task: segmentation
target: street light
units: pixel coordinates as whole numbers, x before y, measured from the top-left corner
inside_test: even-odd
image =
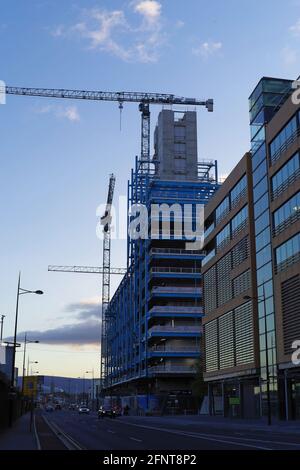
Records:
[[[16,351],[17,333],[18,319],[19,303],[19,299],[20,295],[26,294],[30,294],[43,295],[43,291],[39,290],[34,291],[21,288],[20,284],[21,278],[21,272],[19,272],[17,291],[16,309],[15,314],[14,340],[13,345],[13,351],[11,371],[11,392],[12,392],[14,388],[15,374],[15,361]],[[13,405],[11,398],[10,403],[9,424],[11,427],[12,423]]]
[[[94,368],[90,371],[86,371],[85,374],[92,374],[92,408],[94,405]]]
[[[26,349],[26,345],[29,344],[36,344],[40,342],[37,340],[27,340],[27,333],[25,333],[24,342],[23,362],[23,372],[22,389],[22,396],[24,392],[25,374],[25,365]],[[29,371],[27,368],[27,375],[29,375]]]
[[[2,341],[3,337],[3,327],[5,315],[1,315],[1,321],[0,319],[1,323],[1,330],[0,337],[0,341]]]
[[[264,320],[265,332],[266,362],[266,372],[267,392],[267,411],[268,425],[272,425],[271,407],[270,386],[269,360],[268,353],[268,346],[267,325],[266,304],[265,287],[263,284],[263,295],[258,297],[252,297],[247,295],[243,297],[246,300],[257,300],[259,304],[260,303],[264,303]],[[259,369],[262,369],[261,365]]]
[[[29,361],[29,357],[28,359],[27,366],[27,373],[28,377],[30,375],[32,375],[32,368],[31,366],[31,371],[29,375],[29,365],[32,364],[37,364],[40,362],[36,361]]]

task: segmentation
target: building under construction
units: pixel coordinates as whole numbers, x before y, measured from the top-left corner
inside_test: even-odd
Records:
[[[122,406],[148,411],[173,412],[193,408],[193,400],[191,396],[192,384],[200,362],[202,329],[201,320],[203,314],[202,297],[201,262],[205,255],[200,244],[190,242],[201,217],[201,210],[218,188],[217,163],[213,161],[197,161],[197,134],[196,111],[178,112],[163,110],[159,115],[154,137],[154,155],[150,162],[137,160],[128,185],[128,221],[129,227],[134,219],[131,209],[140,207],[139,216],[146,207],[147,219],[137,228],[143,236],[137,237],[128,236],[127,271],[105,312],[105,337],[102,344],[104,395],[120,399]],[[159,208],[154,215],[152,207]],[[165,221],[169,225],[166,233]]]

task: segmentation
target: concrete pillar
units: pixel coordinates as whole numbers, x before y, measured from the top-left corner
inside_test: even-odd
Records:
[[[284,373],[284,384],[285,408],[285,418],[287,422],[289,419],[289,400],[288,385],[287,370],[285,370]]]

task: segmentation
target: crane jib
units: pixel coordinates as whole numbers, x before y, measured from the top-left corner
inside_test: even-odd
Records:
[[[210,112],[213,105],[213,100],[199,100],[195,98],[188,98],[177,96],[173,94],[153,93],[131,92],[110,92],[82,90],[57,89],[45,88],[13,87],[6,86],[6,93],[12,95],[46,97],[51,98],[74,99],[96,100],[107,101],[116,101],[120,103],[127,102],[133,102],[153,104],[169,104],[201,106],[205,106]]]

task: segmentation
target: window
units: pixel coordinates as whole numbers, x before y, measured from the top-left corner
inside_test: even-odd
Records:
[[[238,233],[246,226],[248,218],[248,207],[247,205],[232,219],[231,223],[232,227],[232,237],[233,237]]]
[[[174,166],[175,172],[185,173],[186,171],[186,159],[182,158],[175,158],[174,161]]]
[[[269,225],[269,211],[267,210],[256,220],[255,227],[255,234],[257,235]]]
[[[260,233],[256,238],[256,251],[258,251],[260,250],[268,244],[270,243],[270,227],[268,227]]]
[[[176,125],[175,127],[174,125],[174,136],[176,140],[184,140],[186,135],[186,130],[185,126],[180,126]]]
[[[295,115],[273,140],[270,145],[270,154],[271,162],[274,163],[292,142],[296,137],[295,133],[297,129],[297,116]],[[294,139],[293,138],[294,135]]]
[[[254,202],[255,202],[268,190],[268,186],[267,177],[264,177],[255,187],[253,192],[254,198]]]
[[[229,197],[226,197],[222,202],[216,209],[216,223],[220,222],[229,212]]]
[[[300,161],[299,160],[299,153],[297,153],[272,177],[272,192],[273,198],[276,198],[280,193],[286,189],[286,186],[299,176]]]
[[[272,263],[270,262],[261,268],[257,270],[257,282],[258,286],[271,279],[272,277]]]
[[[257,168],[253,173],[253,186],[254,186],[266,175],[267,171],[267,169],[266,160],[264,160]]]
[[[252,157],[252,170],[254,171],[258,166],[266,157],[266,148],[265,144],[263,144]]]
[[[231,204],[231,208],[235,206],[240,200],[241,198],[245,196],[246,192],[247,184],[247,177],[245,174],[232,190],[230,194]]]
[[[259,215],[260,215],[268,208],[269,204],[269,198],[268,193],[264,193],[266,194],[263,196],[255,203],[254,208],[254,217],[256,220]]]
[[[174,146],[175,154],[184,155],[186,154],[186,144],[184,143],[175,143]]]
[[[268,245],[265,247],[260,251],[256,254],[256,262],[257,268],[259,268],[264,265],[271,260],[271,249],[270,245]]]
[[[216,236],[216,245],[219,249],[225,246],[230,240],[230,224],[227,224],[223,230]]]
[[[276,235],[286,228],[286,226],[291,224],[300,218],[300,192],[298,192],[277,210],[275,211],[273,215],[274,231]]]
[[[276,249],[276,266],[278,272],[283,270],[300,259],[300,232],[298,234],[291,238],[281,245]]]

